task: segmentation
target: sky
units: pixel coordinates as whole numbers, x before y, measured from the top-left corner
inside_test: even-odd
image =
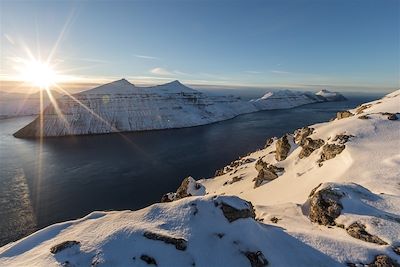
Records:
[[[60,0],[46,1],[0,0],[0,80],[5,81],[19,80],[19,64],[30,57],[43,61],[48,61],[64,82],[77,83],[100,83],[125,77],[133,83],[162,83],[177,79],[187,84],[211,86],[242,87],[331,88],[338,90],[389,91],[400,87],[400,0],[270,0],[260,1],[242,0],[210,0],[110,1],[64,1]]]

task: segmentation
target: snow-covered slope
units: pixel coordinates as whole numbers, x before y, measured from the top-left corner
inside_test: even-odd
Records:
[[[344,96],[335,92],[331,92],[326,89],[323,89],[316,93],[317,96],[325,97],[324,98],[330,101],[340,101],[345,100]]]
[[[265,148],[245,156],[219,171],[216,177],[195,181],[190,177],[185,179],[177,192],[166,195],[163,199],[166,203],[156,204],[138,211],[95,212],[82,219],[53,225],[35,233],[23,239],[0,248],[0,266],[205,266],[209,267],[218,266],[257,266],[400,266],[400,120],[397,120],[400,110],[400,89],[382,99],[368,103],[347,112],[340,112],[335,120],[302,128],[291,134],[268,140]]]
[[[13,93],[4,92],[0,92],[0,119],[15,117],[35,115],[39,114],[40,106],[40,93],[31,94]],[[45,92],[43,99],[43,105],[46,106],[51,102],[47,94]],[[53,98],[57,98],[60,96],[57,92],[52,92]]]
[[[265,97],[249,102],[243,101],[236,97],[230,96],[211,96],[192,89],[177,81],[153,87],[137,87],[123,79],[71,96],[64,96],[56,101],[59,111],[51,104],[45,109],[43,117],[43,136],[55,136],[108,133],[113,132],[150,130],[187,127],[207,124],[232,118],[238,115],[262,110],[292,107],[316,102],[327,101],[327,99],[311,93],[286,91],[273,93],[270,97]],[[40,119],[38,118],[14,134],[17,137],[37,137],[40,133]]]

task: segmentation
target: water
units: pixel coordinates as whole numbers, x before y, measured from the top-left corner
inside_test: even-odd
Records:
[[[214,172],[240,156],[263,146],[267,138],[284,134],[306,125],[329,120],[337,111],[354,107],[358,104],[376,99],[378,96],[349,96],[349,101],[306,105],[295,109],[267,111],[243,115],[234,119],[209,125],[182,129],[120,134],[45,139],[41,146],[38,140],[15,139],[11,134],[33,119],[28,117],[4,120],[0,122],[0,246],[53,223],[81,217],[95,210],[109,210],[138,209],[158,201],[164,193],[175,190],[186,176],[191,175],[195,178],[210,177]]]

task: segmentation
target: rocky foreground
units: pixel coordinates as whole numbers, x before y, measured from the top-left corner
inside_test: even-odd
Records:
[[[71,135],[100,134],[117,132],[180,128],[202,125],[229,119],[242,114],[263,110],[289,108],[301,105],[320,102],[345,100],[342,95],[324,90],[318,93],[302,92],[285,90],[267,94],[260,98],[249,102],[233,96],[211,96],[183,85],[178,81],[151,87],[138,87],[123,79],[70,96],[66,95],[59,98],[48,106],[43,113],[43,128],[39,117],[15,133],[14,137],[27,138],[35,138],[41,135],[53,137]]]
[[[308,126],[281,137],[268,139],[264,148],[239,159],[217,172],[215,177],[196,181],[190,177],[186,178],[176,192],[166,194],[160,203],[138,211],[95,212],[81,219],[50,226],[23,239],[0,248],[0,266],[215,266],[247,266],[251,267],[274,266],[400,266],[400,126],[400,89],[379,100],[364,104],[352,110],[341,112],[330,122]]]

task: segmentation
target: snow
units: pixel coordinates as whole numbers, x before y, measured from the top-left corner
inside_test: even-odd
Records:
[[[43,136],[57,136],[91,134],[97,134],[115,132],[151,130],[189,127],[207,124],[233,118],[239,115],[264,110],[288,108],[318,102],[327,101],[327,99],[308,92],[298,92],[287,90],[266,94],[261,98],[248,102],[233,96],[211,96],[190,88],[177,81],[150,87],[137,87],[125,79],[121,79],[74,95],[73,98],[65,95],[57,100],[57,105],[62,116],[58,115],[55,108],[51,103],[44,111]],[[39,117],[15,134],[18,137],[37,137],[40,132]]]
[[[244,253],[260,251],[269,262],[268,266],[342,266],[347,263],[367,264],[372,262],[375,256],[384,254],[400,263],[400,256],[394,252],[393,248],[400,245],[400,188],[398,184],[400,176],[400,120],[388,120],[384,112],[396,113],[399,117],[400,107],[400,89],[380,100],[369,102],[370,106],[361,113],[348,118],[312,125],[315,130],[309,137],[313,139],[322,139],[329,144],[339,144],[333,138],[339,134],[354,135],[345,144],[345,149],[335,157],[318,164],[323,147],[313,151],[309,157],[300,159],[298,156],[302,147],[295,144],[292,138],[288,138],[292,147],[287,158],[279,163],[274,158],[276,140],[269,146],[243,157],[242,164],[222,175],[196,181],[202,185],[201,190],[194,190],[195,181],[190,178],[188,190],[197,195],[172,202],[156,204],[138,211],[95,212],[81,219],[50,226],[23,239],[0,248],[0,266],[58,266],[68,261],[71,266],[103,265],[108,266],[149,266],[139,258],[142,253],[154,258],[159,266],[218,266],[252,266]],[[318,190],[329,188],[341,195],[340,201],[343,208],[339,217],[335,219],[336,226],[326,226],[312,223],[308,217],[310,207],[309,194],[318,185]],[[265,162],[286,168],[278,178],[255,188],[253,178],[257,176],[256,161],[261,158]],[[384,246],[351,237],[344,229],[354,222],[362,223],[370,234],[377,236],[389,244]],[[247,201],[254,206],[257,220],[242,218],[230,223],[224,216],[219,205],[224,203],[239,210],[251,208]],[[183,252],[161,241],[147,239],[143,236],[144,230],[176,238],[184,238],[187,242],[187,249]],[[50,254],[50,247],[68,240],[74,240],[81,243],[56,254]],[[233,183],[227,183],[234,175],[243,178]],[[368,115],[369,119],[358,119],[362,115]]]

